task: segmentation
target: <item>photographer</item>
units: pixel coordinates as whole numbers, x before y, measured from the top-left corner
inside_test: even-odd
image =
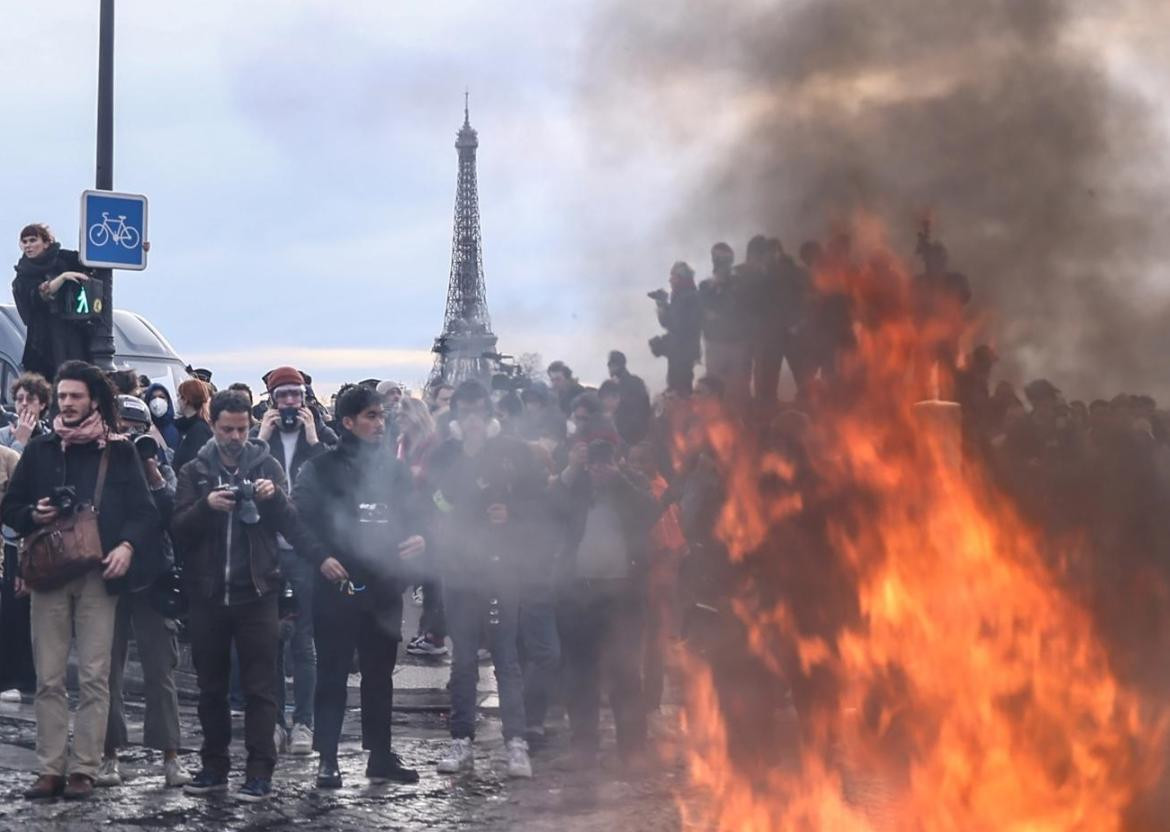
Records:
[[[569,714],[572,746],[588,765],[599,751],[599,711],[603,676],[609,683],[608,701],[613,711],[619,752],[624,763],[638,763],[645,750],[646,717],[641,678],[642,641],[645,613],[645,562],[649,531],[659,512],[648,485],[638,472],[618,467],[614,445],[603,439],[573,445],[567,466],[551,487],[554,511],[565,527],[567,544],[563,557],[558,615],[565,666],[566,708]]]
[[[26,538],[42,528],[52,530],[53,536],[28,539],[21,577],[33,584],[31,605],[34,658],[38,680],[36,704],[39,779],[24,795],[29,799],[50,799],[63,794],[68,800],[90,797],[102,756],[108,713],[108,686],[118,593],[137,585],[144,575],[154,574],[159,550],[159,518],[133,445],[112,436],[118,423],[113,390],[99,368],[77,361],[63,364],[56,379],[58,413],[51,433],[33,439],[25,450],[0,509],[4,523]],[[99,563],[88,549],[64,553],[76,563],[92,562],[88,570],[60,585],[54,581],[52,550],[53,540],[70,541],[75,546],[95,521],[103,557]],[[72,640],[76,642],[80,695],[71,754],[67,760],[69,729],[66,666]]]
[[[313,545],[287,499],[284,473],[263,442],[248,440],[250,413],[247,397],[233,390],[215,394],[210,409],[213,438],[179,473],[172,533],[184,559],[184,576],[189,598],[189,632],[200,692],[199,715],[204,737],[201,770],[186,788],[189,794],[202,795],[226,790],[230,762],[231,718],[228,696],[232,643],[238,652],[245,699],[246,782],[237,795],[243,801],[264,800],[271,796],[271,780],[276,760],[274,738],[276,711],[273,677],[278,643],[278,601],[279,579],[277,535],[282,533],[294,547]]]
[[[295,755],[309,755],[313,748],[314,693],[317,682],[317,663],[313,634],[313,606],[314,577],[311,566],[297,557],[287,539],[277,536],[281,576],[291,585],[296,607],[289,635],[282,626],[282,638],[277,654],[275,683],[279,734],[278,751],[288,750]],[[273,457],[287,473],[289,492],[293,489],[301,467],[308,461],[326,452],[328,448],[320,441],[315,415],[306,402],[306,387],[303,375],[292,366],[275,368],[264,377],[271,405],[264,413],[255,436],[267,444]],[[291,640],[293,688],[295,700],[292,729],[287,725],[285,712],[286,696],[284,645],[285,640]]]
[[[424,551],[422,506],[417,504],[410,469],[385,445],[386,419],[382,397],[367,387],[354,387],[338,398],[335,410],[343,428],[340,446],[304,465],[294,491],[295,504],[320,546],[301,552],[317,573],[313,619],[319,658],[316,704],[317,722],[316,747],[320,754],[317,787],[338,788],[342,785],[337,754],[347,700],[347,680],[356,649],[361,673],[362,747],[370,752],[365,775],[373,782],[417,783],[418,771],[406,767],[391,749],[392,677],[401,635],[403,590],[419,570],[411,565]]]
[[[683,395],[689,395],[692,389],[695,364],[701,359],[701,313],[698,293],[694,279],[694,272],[685,262],[679,261],[672,266],[669,279],[671,290],[669,295],[660,289],[648,294],[656,302],[658,321],[667,332],[650,340],[650,348],[653,356],[667,358],[667,388]]]
[[[130,636],[132,630],[142,671],[145,694],[145,711],[143,723],[143,745],[164,752],[164,781],[167,787],[183,786],[191,780],[190,774],[181,766],[177,756],[180,743],[178,704],[174,670],[178,663],[178,646],[173,623],[159,612],[153,594],[155,580],[173,568],[174,559],[169,537],[164,533],[158,541],[159,552],[150,573],[140,573],[118,600],[109,684],[110,702],[104,757],[96,782],[97,786],[116,786],[122,783],[117,760],[117,750],[129,744],[123,705],[123,686]],[[128,395],[118,396],[119,415],[118,432],[130,437],[141,460],[151,494],[165,527],[171,517],[177,479],[157,439],[149,434],[152,426],[150,409],[141,399]]]

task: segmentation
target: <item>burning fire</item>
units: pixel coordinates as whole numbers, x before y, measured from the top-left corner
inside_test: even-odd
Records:
[[[1051,539],[1027,523],[980,471],[958,464],[958,407],[944,402],[918,403],[911,366],[934,336],[912,319],[907,269],[877,246],[878,255],[860,266],[839,261],[817,274],[817,282],[847,292],[855,310],[857,349],[844,361],[842,392],[811,419],[804,435],[813,483],[796,490],[792,461],[777,453],[763,453],[727,421],[708,420],[700,430],[725,476],[729,495],[717,529],[735,567],[733,611],[753,664],[775,682],[746,712],[735,701],[752,690],[693,649],[678,656],[688,688],[683,723],[690,780],[702,797],[679,800],[687,828],[802,832],[892,830],[1105,832],[1124,829],[1127,808],[1158,776],[1167,711],[1149,706],[1116,676],[1108,650],[1066,572],[1084,554],[1081,541]],[[761,767],[759,755],[738,750],[736,737],[768,732],[793,711],[779,706],[787,684],[812,692],[796,698],[800,737]]]

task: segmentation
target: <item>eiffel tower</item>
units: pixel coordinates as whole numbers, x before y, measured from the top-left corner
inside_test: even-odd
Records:
[[[437,355],[429,382],[431,387],[441,381],[455,385],[472,378],[489,384],[498,359],[496,349],[497,339],[492,330],[487,306],[478,202],[476,165],[477,133],[470,125],[468,97],[465,92],[465,119],[455,144],[459,162],[449,283],[442,334],[435,341],[433,352]]]

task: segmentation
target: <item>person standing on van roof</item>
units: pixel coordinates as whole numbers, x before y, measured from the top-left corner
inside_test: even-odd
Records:
[[[91,361],[89,322],[69,320],[64,317],[65,301],[61,293],[67,282],[82,283],[89,279],[90,273],[81,263],[77,252],[63,248],[55,241],[49,228],[42,224],[29,224],[20,233],[21,258],[15,266],[16,276],[12,285],[12,292],[18,312],[27,329],[25,348],[21,362],[25,371],[38,373],[48,379],[54,379],[59,365],[69,360]]]

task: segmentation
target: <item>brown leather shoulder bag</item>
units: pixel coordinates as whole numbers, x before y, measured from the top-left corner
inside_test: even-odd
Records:
[[[100,537],[98,519],[109,462],[110,449],[108,443],[101,456],[93,504],[77,506],[76,510],[29,534],[22,541],[20,552],[20,568],[22,580],[33,590],[47,591],[59,588],[100,565],[105,556]]]

